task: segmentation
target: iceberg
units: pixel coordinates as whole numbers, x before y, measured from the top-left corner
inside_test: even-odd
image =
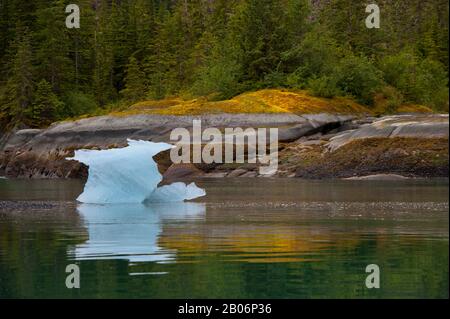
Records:
[[[80,203],[95,204],[116,204],[181,202],[205,196],[206,192],[193,183],[189,185],[178,183],[157,188],[159,184],[163,179],[153,158],[157,154],[175,147],[165,143],[156,143],[145,141],[128,140],[128,146],[124,148],[105,150],[81,150],[75,151],[75,157],[66,159],[80,162],[88,166],[88,178],[83,192],[77,199]]]

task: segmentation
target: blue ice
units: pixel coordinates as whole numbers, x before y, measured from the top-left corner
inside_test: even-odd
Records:
[[[88,166],[88,178],[83,192],[77,199],[80,203],[99,204],[117,204],[177,202],[181,202],[205,196],[206,192],[193,183],[189,185],[178,183],[161,187],[157,187],[163,179],[158,170],[157,164],[152,158],[159,153],[170,149],[175,146],[164,143],[156,143],[145,141],[128,140],[128,146],[124,148],[105,150],[77,150],[73,158],[67,160],[76,160]]]

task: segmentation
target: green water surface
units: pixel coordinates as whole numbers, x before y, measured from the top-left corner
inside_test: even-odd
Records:
[[[201,180],[197,183],[206,189],[208,196],[194,203],[158,205],[80,205],[75,200],[84,187],[82,181],[16,181],[1,179],[0,184],[0,298],[448,298],[449,229],[448,224],[448,180],[384,182],[362,181],[306,181],[287,179],[237,179]],[[379,265],[381,273],[381,289],[367,289],[365,268],[370,264]],[[66,289],[66,267],[69,263],[80,266],[80,289]]]

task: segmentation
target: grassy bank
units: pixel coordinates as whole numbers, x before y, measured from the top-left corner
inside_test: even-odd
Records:
[[[175,97],[158,100],[146,100],[135,103],[120,102],[105,109],[81,116],[73,119],[84,118],[101,115],[126,116],[145,114],[168,115],[176,115],[180,116],[187,115],[218,114],[224,113],[233,114],[273,114],[277,113],[310,114],[330,113],[335,114],[354,114],[377,115],[401,113],[433,113],[430,108],[420,105],[401,105],[394,109],[386,107],[381,101],[376,108],[369,108],[357,102],[351,98],[345,97],[323,98],[314,96],[305,90],[268,89],[241,94],[228,100],[214,101],[207,97],[202,97],[190,99]]]

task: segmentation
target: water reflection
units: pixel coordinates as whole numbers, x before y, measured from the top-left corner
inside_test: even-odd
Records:
[[[113,206],[77,205],[73,200],[81,192],[83,184],[71,181],[0,181],[0,297],[45,298],[249,298],[448,298],[448,182],[416,181],[376,184],[371,183],[254,179],[250,180],[205,180],[198,183],[207,190],[209,196],[201,200],[206,204],[133,205]],[[374,262],[382,269],[382,290],[365,290],[365,267]],[[67,264],[78,263],[82,273],[80,290],[68,290],[65,285]]]
[[[192,219],[202,219],[205,214],[205,205],[196,203],[169,203],[163,204],[144,205],[140,204],[130,205],[99,205],[83,204],[78,206],[77,210],[84,221],[87,228],[89,238],[85,243],[77,245],[69,250],[69,256],[77,260],[99,260],[118,259],[127,260],[132,263],[145,262],[168,262],[176,259],[175,250],[168,250],[158,246],[158,239],[162,231],[162,224],[168,220],[184,221]]]

